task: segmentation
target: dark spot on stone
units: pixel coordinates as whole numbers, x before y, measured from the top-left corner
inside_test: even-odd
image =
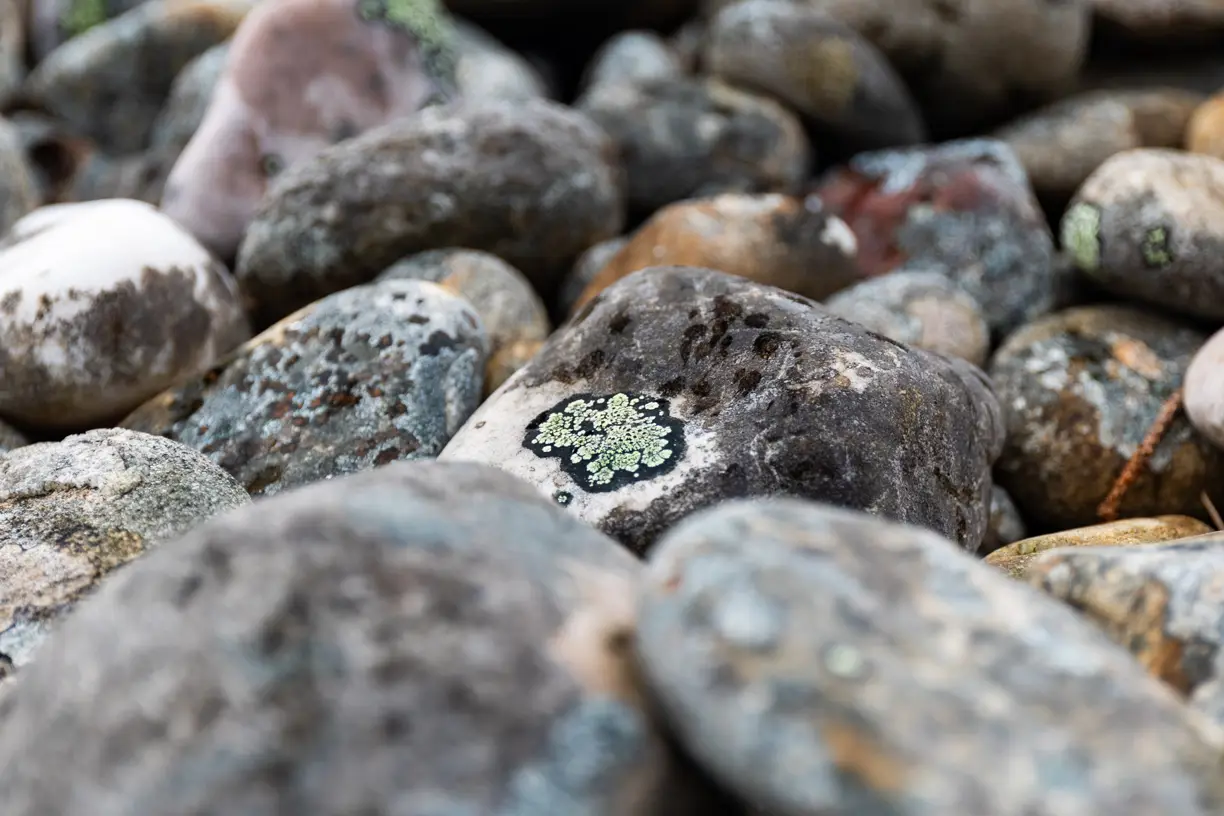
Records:
[[[460,344],[455,338],[441,331],[434,331],[429,337],[426,343],[420,346],[419,352],[426,356],[437,356],[442,350],[457,348]]]
[[[269,464],[258,471],[249,479],[246,485],[247,490],[252,496],[260,494],[270,486],[279,482],[283,474],[281,466],[277,464]]]
[[[602,350],[596,349],[585,356],[580,362],[576,369],[576,374],[583,379],[589,379],[605,364],[605,355]]]
[[[360,131],[356,124],[346,118],[342,118],[339,122],[334,125],[330,134],[330,139],[333,144],[352,138],[358,135]]]
[[[765,359],[769,359],[778,349],[781,343],[781,336],[775,332],[762,332],[756,339],[753,344],[754,352],[759,356]]]
[[[687,365],[692,351],[693,346],[707,331],[706,325],[698,324],[694,324],[685,329],[682,336],[682,340],[680,348],[680,354],[682,362]]]
[[[610,331],[615,334],[621,334],[629,324],[632,319],[626,311],[623,310],[613,317],[609,324]]]
[[[385,465],[397,460],[401,455],[400,450],[396,447],[390,447],[383,450],[375,457],[374,462],[375,466],[380,466]]]
[[[670,380],[660,386],[660,391],[663,396],[670,398],[680,394],[684,387],[684,382],[682,378],[678,377]]]
[[[713,309],[715,317],[730,320],[735,319],[743,315],[743,307],[736,303],[729,297],[725,295],[717,295],[713,301]]]
[[[738,369],[735,374],[735,384],[739,396],[745,396],[749,394],[757,387],[761,380],[762,376],[760,372],[743,369]]]
[[[420,315],[413,315],[408,318],[408,322],[414,324],[419,325],[423,325],[428,323],[430,319],[426,316]]]
[[[769,322],[769,318],[767,314],[763,313],[753,313],[744,318],[745,325],[751,328],[758,329],[765,328]]]
[[[559,490],[552,495],[555,502],[561,505],[567,505],[573,500],[573,494],[567,491]]]

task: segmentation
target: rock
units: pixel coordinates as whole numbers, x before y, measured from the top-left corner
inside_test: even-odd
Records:
[[[32,181],[32,201],[37,205],[67,202],[74,178],[81,166],[88,162],[98,150],[92,142],[78,135],[63,122],[47,114],[31,110],[14,110],[6,118],[25,158],[23,163]]]
[[[760,502],[732,502],[688,519],[666,535],[651,558],[638,611],[638,659],[663,714],[682,743],[717,779],[768,814],[963,814],[1013,816],[1024,813],[1218,813],[1224,805],[1224,786],[1218,772],[1221,731],[1197,718],[1121,650],[1075,614],[977,562],[935,534],[824,505],[781,499]],[[983,773],[983,761],[1008,773]]]
[[[1186,371],[1183,388],[1185,412],[1196,431],[1220,449],[1224,449],[1224,329],[1215,333],[1194,355]]]
[[[986,557],[986,562],[1006,571],[1014,578],[1025,579],[1036,559],[1044,553],[1056,549],[1076,547],[1110,547],[1148,545],[1209,533],[1211,529],[1201,521],[1187,516],[1170,515],[1151,518],[1133,518],[1058,532],[1017,541],[994,551]]]
[[[456,80],[460,96],[471,100],[508,101],[523,101],[536,98],[549,98],[552,94],[546,80],[530,62],[475,25],[462,20],[454,20],[457,53]]]
[[[1061,222],[1062,245],[1073,255],[1080,270],[1108,292],[1140,303],[1165,307],[1188,315],[1216,320],[1224,319],[1224,272],[1215,259],[1224,248],[1224,205],[1216,194],[1224,179],[1224,160],[1172,150],[1140,149],[1118,154],[1101,165],[1077,192]]]
[[[232,44],[231,39],[210,48],[189,62],[178,74],[169,92],[167,100],[154,122],[150,135],[150,148],[160,150],[177,157],[187,145],[206,117],[210,100],[223,75]]]
[[[559,288],[557,301],[558,309],[561,314],[568,314],[574,310],[575,305],[585,289],[604,267],[630,240],[630,236],[620,236],[593,245],[579,257]]]
[[[527,480],[543,493],[640,554],[646,552],[663,531],[692,511],[735,497],[789,494],[816,498],[933,528],[975,551],[985,534],[992,462],[1002,442],[1002,419],[986,378],[969,364],[911,349],[823,311],[812,302],[783,291],[703,268],[649,268],[608,288],[550,337],[540,353],[473,414],[439,458],[488,462]]]
[[[0,421],[0,455],[30,443],[19,431]]]
[[[1181,2],[1177,0],[1090,0],[1090,4],[1100,21],[1112,28],[1125,32],[1129,37],[1142,41],[1187,39],[1194,40],[1224,33],[1224,9],[1214,2]]]
[[[726,194],[705,199],[682,201],[662,209],[646,222],[592,279],[574,305],[576,309],[585,305],[610,285],[644,268],[667,265],[705,267],[791,291],[812,299],[822,299],[862,279],[856,260],[857,244],[847,225],[813,198],[804,199],[778,194]]]
[[[994,485],[992,489],[987,533],[978,553],[987,555],[1003,547],[1023,539],[1028,535],[1024,521],[1009,494],[1001,487]]]
[[[25,0],[0,0],[0,105],[4,104],[20,87],[25,77],[26,30],[24,8]]]
[[[588,93],[604,86],[676,79],[681,78],[686,72],[678,56],[663,38],[652,31],[623,31],[613,36],[598,49],[588,64],[580,83],[583,90],[579,98],[580,105]]]
[[[895,272],[859,283],[830,297],[825,305],[829,311],[902,343],[964,359],[980,367],[985,364],[990,348],[990,332],[978,303],[948,278],[940,273],[923,271],[919,265],[916,269]]]
[[[1206,339],[1200,333],[1168,319],[1122,306],[1093,306],[1066,310],[1034,322],[1011,335],[993,357],[989,371],[1008,420],[1007,445],[995,468],[996,479],[1009,492],[1031,524],[1040,529],[1064,529],[1095,524],[1099,506],[1150,429],[1165,402],[1179,386],[1191,358]],[[1118,506],[1121,518],[1174,514],[1206,517],[1199,495],[1206,489],[1218,506],[1224,506],[1224,455],[1195,433],[1189,422],[1182,415],[1174,420]]]
[[[118,816],[138,812],[466,813],[579,814],[694,814],[674,788],[667,747],[647,714],[628,651],[639,566],[613,543],[535,496],[530,488],[489,468],[412,462],[285,494],[215,520],[125,569],[78,609],[14,686],[0,733],[0,777],[7,816]],[[72,756],[72,786],[55,772]]]
[[[1086,64],[1077,84],[1077,90],[1084,91],[1105,89],[1118,90],[1176,88],[1207,96],[1214,94],[1224,85],[1224,58],[1215,50],[1177,48],[1169,51],[1155,51],[1145,54],[1143,59],[1136,59],[1136,54],[1123,49],[1112,55],[1104,54],[1095,57]]]
[[[1224,160],[1224,95],[1216,94],[1210,98],[1202,101],[1193,112],[1185,129],[1184,145],[1187,151]],[[1181,144],[1159,145],[1166,147],[1179,147]]]
[[[1224,675],[1221,650],[1224,614],[1224,535],[1217,534],[1186,541],[1135,548],[1105,547],[1047,552],[1030,566],[1028,582],[1075,608],[1131,653],[1151,673],[1187,697],[1191,707],[1209,716],[1217,724],[1224,725]]]
[[[1075,192],[1100,165],[1117,153],[1137,148],[1175,148],[1181,146],[1187,125],[1203,95],[1172,88],[1107,90],[1082,93],[1028,114],[996,131],[994,136],[1006,144],[1016,153],[1039,197],[1061,209]]]
[[[110,153],[119,154],[142,150],[179,71],[198,55],[229,37],[257,0],[205,0],[201,2],[179,2],[175,0],[152,0],[92,28],[53,51],[30,74],[26,89],[33,99]]]
[[[203,120],[171,171],[161,207],[222,259],[233,258],[252,217],[278,177],[315,157],[325,148],[455,96],[457,53],[454,33],[439,0],[410,0],[389,6],[360,0],[284,0],[260,5],[236,32],[227,61]]]
[[[0,118],[0,238],[22,217],[28,213],[39,203],[35,177],[26,161],[19,132],[5,118]]]
[[[25,665],[60,620],[115,570],[162,542],[185,533],[213,515],[250,503],[250,497],[229,476],[194,451],[166,439],[125,430],[104,429],[52,442],[28,445],[0,456],[0,659],[20,668]]]
[[[860,154],[845,167],[833,169],[822,178],[815,191],[833,213],[843,218],[858,238],[859,264],[868,275],[881,275],[908,263],[945,274],[978,301],[993,332],[1000,336],[1051,310],[1056,286],[1053,238],[1015,153],[997,140],[971,139],[930,147]]]
[[[42,61],[46,56],[65,42],[141,5],[149,0],[56,0],[18,0],[29,5],[29,30],[30,50],[35,62]]]
[[[779,0],[744,0],[719,11],[709,23],[701,59],[709,74],[735,84],[758,89],[782,100],[816,124],[832,132],[853,151],[917,143],[925,139],[925,129],[920,112],[903,82],[886,59],[852,29],[807,5]]]
[[[549,295],[561,273],[590,245],[620,233],[625,216],[619,170],[608,137],[586,117],[554,102],[532,100],[516,103],[484,103],[427,109],[411,120],[393,124],[325,150],[315,158],[285,173],[248,229],[239,255],[237,275],[265,321],[324,295],[369,280],[406,255],[430,249],[461,247],[489,251],[522,271],[542,294]]]
[[[338,292],[289,316],[260,334],[202,376],[156,396],[123,420],[122,426],[165,436],[201,451],[242,483],[252,495],[263,495],[400,460],[435,456],[479,403],[489,340],[475,310],[464,300],[432,283],[412,280],[392,280]]]
[[[619,146],[627,177],[628,204],[632,218],[640,219],[673,202],[728,193],[797,193],[809,174],[813,155],[802,125],[792,113],[771,99],[740,91],[717,81],[683,77],[639,82],[597,85],[584,96],[578,108],[603,128]]]
[[[124,199],[44,207],[19,220],[0,249],[0,416],[43,428],[71,429],[111,421],[173,383],[202,371],[249,336],[247,324],[230,273],[185,232],[149,205]]]
[[[453,249],[423,252],[392,265],[375,280],[413,279],[433,282],[466,299],[476,311],[487,334],[489,350],[484,376],[484,396],[489,395],[536,354],[551,330],[546,308],[525,277],[520,272],[493,255],[477,251]]]

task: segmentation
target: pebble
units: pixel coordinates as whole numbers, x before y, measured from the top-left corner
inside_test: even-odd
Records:
[[[454,19],[453,23],[457,56],[455,79],[460,97],[473,100],[525,101],[529,99],[550,98],[553,94],[548,82],[530,62],[492,36],[486,31],[464,20]]]
[[[989,372],[1008,420],[1007,444],[995,468],[996,479],[1008,490],[1026,518],[1041,531],[1086,526],[1097,522],[1097,509],[1148,432],[1165,402],[1179,386],[1192,356],[1206,339],[1202,334],[1170,319],[1122,305],[1072,308],[1031,323],[1009,337],[992,358]],[[1118,506],[1121,518],[1176,514],[1206,518],[1200,496],[1205,489],[1219,508],[1224,506],[1224,455],[1197,434],[1184,416],[1178,414]]]
[[[68,437],[62,441],[31,444],[0,456],[0,661],[21,669],[69,611],[116,570],[162,542],[177,537],[214,515],[251,503],[250,498],[234,480],[202,456],[180,444],[162,438],[126,430],[106,429]]]
[[[36,179],[26,160],[20,133],[14,125],[0,117],[0,237],[10,229],[12,225],[38,205],[38,191]]]
[[[862,279],[856,259],[857,243],[847,225],[816,200],[776,194],[725,194],[708,198],[682,201],[661,209],[638,230],[592,279],[574,305],[582,308],[607,287],[644,268],[669,265],[710,268],[820,300]]]
[[[926,135],[920,112],[901,79],[886,59],[851,28],[807,5],[779,0],[744,0],[720,10],[710,21],[701,54],[702,65],[713,76],[778,97],[849,149],[857,150],[913,144],[924,140]]]
[[[1037,557],[1050,550],[1074,547],[1111,547],[1149,545],[1203,534],[1212,530],[1204,522],[1187,516],[1170,515],[1151,518],[1131,518],[1023,539],[994,551],[986,557],[986,562],[1004,570],[1014,578],[1025,579]]]
[[[1028,582],[1075,608],[1121,646],[1128,649],[1147,670],[1186,697],[1191,707],[1224,726],[1224,549],[1224,535],[1216,534],[1187,541],[1135,548],[1104,547],[1087,550],[1063,550],[1043,554],[1029,569]]]
[[[1164,307],[1187,315],[1217,321],[1224,319],[1224,268],[1216,261],[1224,246],[1224,203],[1216,192],[1224,182],[1224,160],[1172,150],[1140,149],[1117,154],[1100,166],[1079,189],[1061,221],[1062,245],[1073,255],[1080,271],[1110,293],[1136,303]]]
[[[906,264],[943,273],[977,300],[993,332],[998,337],[1051,310],[1056,286],[1053,238],[1021,164],[1012,150],[995,139],[971,139],[927,147],[859,154],[844,167],[834,168],[822,177],[814,191],[834,213],[844,219],[858,239],[859,263],[868,275],[882,275]]]
[[[187,145],[206,117],[211,98],[223,75],[232,45],[232,38],[210,48],[189,62],[177,74],[168,94],[167,100],[154,122],[149,141],[152,150],[164,151],[177,157]]]
[[[1023,166],[1035,191],[1040,198],[1060,210],[1095,170],[1113,155],[1136,148],[1177,148],[1181,146],[1192,116],[1203,98],[1201,94],[1173,88],[1090,91],[1060,101],[1028,114],[996,131],[993,135],[1013,149]]]
[[[28,444],[28,440],[19,431],[5,423],[0,422],[0,454],[5,453]]]
[[[967,814],[997,816],[1044,813],[1213,814],[1224,808],[1224,785],[1219,774],[1219,729],[1209,729],[1122,650],[1071,611],[981,564],[931,532],[824,505],[778,498],[763,502],[731,502],[688,519],[669,532],[651,557],[639,606],[637,649],[644,674],[678,740],[722,783],[765,813],[810,816],[818,814]]]
[[[262,317],[274,319],[317,298],[369,280],[406,254],[455,246],[490,251],[524,273],[546,297],[579,254],[594,243],[620,234],[624,220],[624,194],[612,144],[599,127],[578,112],[543,99],[514,103],[485,103],[428,108],[417,116],[326,149],[315,158],[286,172],[248,228],[238,258],[237,277]]]
[[[620,236],[595,244],[579,256],[573,267],[564,279],[558,291],[557,307],[560,314],[569,314],[575,310],[575,306],[584,291],[609,262],[629,241],[632,236]]]
[[[629,216],[636,221],[649,216],[660,208],[680,200],[714,196],[723,193],[797,193],[810,172],[814,155],[799,119],[772,99],[744,92],[715,80],[680,77],[635,82],[597,85],[585,95],[576,107],[598,124],[618,143],[626,175]]]
[[[313,814],[692,814],[670,768],[669,751],[649,715],[628,654],[640,566],[611,541],[535,496],[531,488],[490,468],[412,462],[302,489],[220,517],[133,564],[80,606],[6,697],[0,740],[0,780],[7,816],[115,816],[140,812],[268,813],[286,807]],[[73,785],[65,785],[62,770],[71,765]]]
[[[172,221],[147,204],[122,199],[41,207],[18,222],[0,245],[0,401],[0,416],[42,428],[73,429],[114,420],[176,381],[203,370],[250,335],[234,283],[227,270]]]
[[[1023,519],[1010,496],[1001,486],[993,485],[992,490],[987,532],[983,542],[978,552],[983,555],[987,555],[1001,548],[1023,539],[1027,536],[1027,528]]]
[[[254,496],[269,495],[301,485],[394,462],[436,455],[479,404],[489,341],[476,311],[467,301],[433,283],[417,280],[389,280],[339,292],[300,310],[264,331],[202,376],[156,396],[123,420],[122,426],[165,436],[201,451],[237,479]]]
[[[580,81],[583,90],[579,98],[580,103],[585,99],[585,95],[602,86],[674,79],[682,77],[687,72],[680,58],[666,41],[656,33],[648,31],[626,31],[614,35],[594,53]]]
[[[1224,329],[1215,333],[1194,354],[1186,370],[1183,387],[1185,412],[1195,430],[1218,448],[1224,450]]]
[[[247,226],[271,187],[290,169],[309,161],[325,148],[454,97],[457,47],[453,29],[437,0],[414,0],[407,6],[371,5],[363,0],[282,0],[261,5],[241,24],[202,123],[180,155],[167,180],[161,207],[220,257],[227,260],[235,255]]]
[[[393,265],[379,276],[376,281],[410,279],[430,281],[467,300],[476,311],[487,334],[489,350],[484,377],[484,395],[488,396],[535,355],[551,331],[546,307],[523,274],[492,254],[471,250],[452,249],[429,251],[412,256]]]
[[[580,310],[502,390],[479,408],[445,448],[439,459],[489,462],[527,480],[547,496],[640,554],[645,553],[667,528],[692,511],[735,497],[787,494],[816,498],[932,528],[975,551],[985,535],[991,484],[990,467],[1002,443],[1002,417],[989,385],[978,368],[907,347],[829,314],[805,298],[715,271],[684,266],[646,269],[611,286]]]
[[[990,331],[978,303],[941,273],[924,271],[920,268],[898,271],[862,282],[835,294],[825,302],[825,307],[831,312],[899,342],[966,360],[980,367],[984,366],[990,349]]]

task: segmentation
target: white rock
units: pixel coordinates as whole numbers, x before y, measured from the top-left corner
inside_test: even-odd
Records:
[[[0,246],[0,416],[44,428],[73,428],[109,422],[184,377],[199,373],[250,335],[234,281],[227,270],[181,227],[150,205],[133,200],[113,199],[43,207],[18,220]]]
[[[1217,447],[1224,448],[1224,328],[1217,332],[1201,347],[1192,360],[1185,375],[1183,396],[1185,411],[1192,424],[1200,433]]]

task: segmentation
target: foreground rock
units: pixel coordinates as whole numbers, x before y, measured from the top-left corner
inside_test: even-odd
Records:
[[[250,335],[230,273],[174,222],[145,203],[118,199],[40,208],[17,223],[0,249],[0,416],[47,428],[72,428],[112,421],[171,384],[201,371]]]
[[[288,488],[394,462],[436,455],[480,402],[488,339],[476,313],[466,301],[429,282],[393,280],[349,289],[319,301],[272,326],[201,377],[155,397],[123,421],[125,427],[167,436],[202,452],[239,480],[253,495],[272,494]]]
[[[179,536],[214,515],[251,502],[247,494],[236,482],[204,457],[178,443],[131,431],[107,429],[69,437],[61,442],[29,445],[0,457],[0,661],[22,667],[60,620],[112,572],[161,542]]]
[[[1002,442],[1002,422],[993,393],[979,371],[965,363],[910,349],[823,311],[816,304],[780,290],[703,268],[663,267],[644,270],[605,290],[548,340],[541,352],[475,413],[444,450],[440,459],[486,461],[520,477],[641,554],[668,527],[694,510],[734,497],[788,493],[816,498],[929,527],[976,551],[985,532],[991,484],[990,467]]]
[[[688,814],[684,790],[675,790],[667,750],[647,717],[627,652],[639,566],[617,545],[535,496],[533,489],[490,468],[412,462],[292,492],[216,520],[131,566],[79,608],[12,690],[0,737],[0,780],[8,816],[118,816],[137,812],[494,813]],[[71,756],[73,783],[65,786],[60,771]]]
[[[767,814],[968,814],[998,816],[1055,812],[1213,814],[1224,808],[1224,783],[1218,774],[1220,730],[1209,730],[1116,646],[1071,612],[984,566],[932,533],[817,504],[777,499],[762,503],[734,502],[691,518],[667,534],[652,556],[639,613],[637,646],[649,685],[683,744],[723,783]],[[982,762],[1009,771],[983,774]]]

